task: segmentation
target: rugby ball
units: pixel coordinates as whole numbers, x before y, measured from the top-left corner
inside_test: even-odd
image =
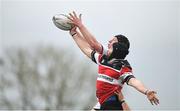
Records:
[[[69,23],[70,21],[68,18],[68,16],[64,14],[56,14],[58,15],[54,15],[53,18],[53,22],[57,28],[61,29],[62,30],[67,31],[71,30],[74,26],[73,24]]]

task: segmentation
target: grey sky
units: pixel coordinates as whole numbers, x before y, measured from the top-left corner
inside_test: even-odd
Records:
[[[146,0],[143,2],[142,0],[130,1],[132,0],[124,1],[120,1],[116,0],[112,1],[86,1],[88,2],[78,1],[74,2],[69,0],[64,1],[52,0],[1,0],[1,15],[0,19],[1,27],[1,36],[0,45],[1,49],[8,47],[32,47],[38,45],[51,45],[62,48],[72,47],[81,57],[82,54],[72,40],[68,33],[57,29],[52,22],[52,16],[55,14],[62,13],[67,14],[73,10],[83,14],[82,18],[84,23],[88,28],[96,37],[99,41],[106,45],[108,41],[112,36],[120,33],[126,35],[129,39],[131,43],[131,47],[128,59],[133,67],[135,76],[141,80],[149,87],[158,91],[158,95],[160,99],[161,104],[156,107],[150,105],[145,96],[131,88],[126,86],[123,90],[126,96],[128,102],[132,108],[137,109],[151,108],[152,109],[180,109],[180,91],[180,87],[178,82],[180,79],[180,40],[180,28],[178,29],[180,22],[180,5],[179,1],[161,0],[155,1]]]
[[[178,56],[179,60],[179,65],[177,66],[180,66],[180,4],[179,2],[178,11],[178,36],[179,40],[178,38],[179,43],[178,41],[179,49],[178,53],[179,51],[178,55],[179,54]],[[178,98],[179,102],[179,108],[180,106],[180,85],[179,86],[178,90],[179,89],[178,93],[179,91],[179,100]],[[179,83],[177,84],[180,84],[180,77],[180,73],[179,75],[179,80],[178,78]],[[180,68],[179,71],[177,72],[180,72]]]

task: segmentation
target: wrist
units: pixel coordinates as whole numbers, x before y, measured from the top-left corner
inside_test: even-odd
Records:
[[[121,101],[121,104],[125,103],[125,100],[123,98]]]
[[[84,26],[81,22],[78,26],[80,30],[81,29],[85,27]]]
[[[75,32],[71,34],[72,37],[78,33]]]
[[[148,94],[149,90],[147,90],[143,93],[146,95]]]

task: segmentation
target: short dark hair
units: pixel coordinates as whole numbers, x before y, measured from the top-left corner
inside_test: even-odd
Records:
[[[117,37],[118,42],[124,44],[129,50],[130,47],[130,43],[127,37],[123,35],[119,34],[120,35],[115,35],[116,39]]]

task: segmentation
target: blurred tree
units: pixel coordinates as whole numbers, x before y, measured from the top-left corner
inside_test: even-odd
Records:
[[[95,92],[95,84],[96,70],[93,66],[91,62],[90,62],[84,58],[78,58],[76,54],[71,51],[67,52],[67,51],[60,49],[56,49],[52,47],[38,47],[40,48],[28,49],[7,49],[5,53],[3,58],[1,58],[0,71],[0,109],[61,109],[91,109],[93,105],[94,105],[96,101]]]

